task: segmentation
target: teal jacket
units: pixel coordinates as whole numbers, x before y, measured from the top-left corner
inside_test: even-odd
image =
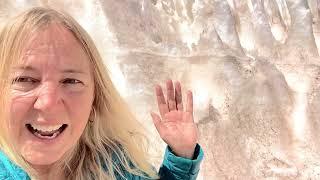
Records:
[[[200,163],[203,158],[203,152],[200,146],[197,144],[193,160],[180,157],[174,155],[169,147],[167,147],[165,153],[163,162],[160,168],[159,173],[160,179],[169,180],[195,180],[198,174],[200,167]],[[26,172],[10,161],[6,155],[0,151],[0,180],[30,180],[30,179]],[[125,172],[126,180],[141,180],[145,179],[145,178],[130,174]],[[119,176],[119,180],[124,179]]]

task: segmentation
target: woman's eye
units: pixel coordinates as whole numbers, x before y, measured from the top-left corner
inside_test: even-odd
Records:
[[[65,78],[67,79],[63,79],[61,82],[63,86],[64,87],[70,92],[78,92],[82,91],[84,87],[85,87],[83,82],[79,80],[70,78]]]
[[[77,84],[81,83],[81,84],[83,83],[79,80],[75,79],[71,79],[67,78],[68,79],[65,79],[61,82],[64,84]]]
[[[40,80],[25,76],[19,76],[21,77],[17,77],[12,80],[12,84],[11,88],[14,90],[23,91],[29,91],[33,89],[37,86],[40,81]]]
[[[35,83],[38,81],[36,79],[29,77],[19,77],[15,78],[12,82],[12,84],[19,83]]]

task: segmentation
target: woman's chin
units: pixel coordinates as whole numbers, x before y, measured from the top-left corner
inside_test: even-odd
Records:
[[[68,137],[68,133],[64,132],[61,134],[55,139],[43,139],[39,138],[27,131],[25,131],[24,137],[21,142],[20,150],[21,154],[26,161],[31,164],[36,165],[48,165],[53,164],[59,160],[68,149],[69,145],[67,142],[66,137]]]
[[[57,162],[61,157],[62,156],[57,156],[57,154],[50,154],[38,152],[34,152],[32,153],[28,153],[28,155],[24,155],[24,159],[30,164],[32,165],[39,166],[51,165]]]

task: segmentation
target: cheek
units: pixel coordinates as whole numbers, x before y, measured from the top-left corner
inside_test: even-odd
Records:
[[[90,108],[83,108],[83,106],[77,106],[79,107],[74,106],[74,107],[69,113],[69,118],[71,130],[73,135],[80,136],[82,133],[85,127],[88,122],[89,117],[90,113]]]
[[[26,94],[24,95],[12,95],[10,102],[10,116],[14,117],[18,116],[22,116],[23,115],[31,109],[32,109],[35,98],[35,97],[30,94]],[[10,119],[18,120],[19,119],[13,118]]]
[[[94,96],[89,93],[85,93],[87,94],[79,95],[74,95],[76,96],[70,95],[65,101],[68,110],[69,118],[71,124],[72,130],[72,132],[78,135],[80,134],[81,135],[88,121],[92,107],[92,101],[93,97]]]
[[[28,118],[31,118],[31,114],[29,114],[30,110],[32,107],[34,100],[34,98],[30,96],[26,96],[17,95],[13,96],[10,101],[10,105],[9,124],[8,122],[9,128],[9,132],[14,141],[18,143],[22,141],[23,135],[25,128],[25,123],[27,122]]]
[[[21,121],[26,121],[28,117],[28,112],[32,109],[34,101],[35,98],[33,96],[23,95],[13,95],[10,101],[10,123],[21,123],[19,124],[25,123]]]

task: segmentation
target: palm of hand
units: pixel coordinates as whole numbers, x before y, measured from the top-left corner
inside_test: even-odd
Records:
[[[175,83],[175,90],[174,92],[173,84],[170,79],[167,83],[167,100],[166,102],[162,90],[161,86],[156,86],[156,91],[158,106],[160,113],[161,117],[155,113],[151,113],[155,126],[161,137],[169,146],[173,151],[177,155],[182,157],[191,158],[193,157],[194,150],[198,139],[198,134],[197,127],[193,119],[193,106],[192,93],[189,91],[187,94],[187,104],[186,111],[183,110],[183,107],[180,82]]]

